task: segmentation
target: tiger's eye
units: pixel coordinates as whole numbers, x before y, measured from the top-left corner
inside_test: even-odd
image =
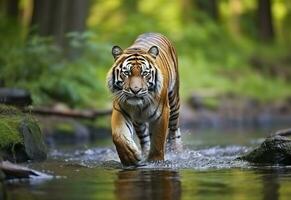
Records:
[[[149,72],[145,71],[144,72],[143,71],[141,75],[144,76],[148,76],[149,74]]]
[[[122,73],[126,76],[128,76],[130,74],[129,71],[125,71]]]

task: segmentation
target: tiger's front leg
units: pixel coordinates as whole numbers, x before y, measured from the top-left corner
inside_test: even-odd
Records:
[[[113,109],[111,122],[112,126],[112,138],[117,150],[120,159],[122,164],[127,165],[133,165],[138,164],[138,163],[141,159],[141,153],[138,148],[133,139],[133,126],[131,121],[125,119],[125,117],[118,111],[114,109]]]
[[[150,123],[151,140],[149,157],[148,158],[149,161],[160,160],[164,160],[165,148],[168,132],[169,114],[169,109],[168,107],[164,107],[161,116],[156,120]]]

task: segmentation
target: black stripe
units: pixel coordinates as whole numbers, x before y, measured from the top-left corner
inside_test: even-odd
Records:
[[[155,119],[158,120],[161,118],[162,115],[162,111],[161,114]]]
[[[157,83],[158,75],[156,74],[158,74],[156,70],[155,75],[154,85],[153,89],[156,90],[157,88]],[[154,72],[154,71],[153,70],[153,72]]]
[[[172,140],[177,139],[182,137],[179,135],[177,136],[167,138],[170,140]]]
[[[147,127],[140,127],[140,131],[143,132],[145,132],[146,128]]]
[[[129,58],[125,60],[128,61],[128,62],[136,60],[136,57],[132,57],[134,58]]]
[[[171,116],[169,120],[172,121],[177,120],[179,118],[179,114],[175,114],[177,115]]]
[[[154,117],[158,109],[161,102],[161,99],[160,99],[157,107],[153,113],[148,119],[150,119]],[[161,111],[161,113],[162,113],[162,112]]]
[[[130,124],[129,125],[128,119],[125,118],[126,122],[125,123],[131,134],[133,134]],[[117,109],[114,105],[113,108],[114,109],[119,112],[123,115],[123,114],[128,115],[125,111],[125,114],[122,110],[122,107],[121,110]]]
[[[143,145],[149,142],[149,140],[147,141],[140,141],[140,144]]]
[[[178,102],[174,101],[176,102],[171,102],[170,105],[170,109],[171,109],[177,106],[178,104]]]
[[[173,111],[171,108],[170,115],[171,115],[176,112],[179,111],[179,107],[176,107]]]
[[[114,67],[112,73],[112,83],[114,86],[115,82],[115,68],[117,67]]]
[[[154,117],[155,117],[157,111],[159,107],[158,105],[156,109],[154,112],[148,119],[150,120]],[[161,114],[160,113],[160,115],[161,115]]]
[[[171,103],[175,98],[175,96],[171,96],[168,98]]]
[[[138,134],[139,139],[143,139],[150,136],[147,134],[145,135],[139,136]]]
[[[125,123],[131,134],[133,134],[132,131],[131,127],[127,122]]]
[[[175,132],[178,128],[174,127],[176,128],[171,127],[169,128],[171,132]]]
[[[168,96],[172,96],[173,94],[173,90],[169,92],[168,95]]]

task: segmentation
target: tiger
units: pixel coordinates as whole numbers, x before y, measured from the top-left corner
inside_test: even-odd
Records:
[[[179,111],[180,107],[179,84],[178,61],[176,51],[172,44],[166,37],[159,33],[145,33],[138,36],[132,45],[123,50],[118,46],[112,46],[112,54],[114,58],[114,63],[109,71],[107,75],[107,85],[113,96],[111,121],[112,133],[112,139],[122,164],[127,166],[132,165],[137,165],[145,161],[155,161],[164,160],[166,145],[173,151],[181,151],[182,147],[181,135],[179,125]],[[134,139],[139,139],[140,149]]]

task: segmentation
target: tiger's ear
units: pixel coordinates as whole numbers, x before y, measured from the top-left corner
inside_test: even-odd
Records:
[[[123,50],[118,46],[113,46],[112,49],[112,54],[115,60],[123,53]]]
[[[149,54],[154,58],[156,58],[158,56],[159,52],[159,50],[157,46],[152,46],[148,51]]]

